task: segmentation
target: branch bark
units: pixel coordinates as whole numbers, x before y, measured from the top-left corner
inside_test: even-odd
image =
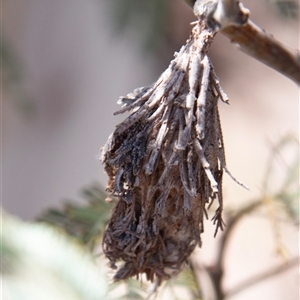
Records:
[[[299,50],[292,51],[286,46],[278,41],[255,24],[250,20],[249,20],[243,24],[237,24],[227,23],[221,24],[220,32],[228,38],[234,43],[237,44],[242,51],[258,60],[284,75],[292,80],[297,84],[300,85],[300,54]],[[232,20],[240,18],[241,9],[239,13],[235,6],[231,5],[231,6],[235,8],[230,10],[230,5],[234,2],[239,4],[242,10],[244,6],[235,0],[210,0],[212,1],[204,0],[185,0],[190,6],[197,10],[196,6],[200,7],[204,12],[208,11],[208,15],[205,17],[214,17],[214,12],[208,10],[214,9],[217,12],[217,6],[221,7],[218,12],[219,17],[221,9],[221,19]],[[215,7],[208,9],[207,7]],[[214,6],[210,3],[215,3]],[[221,8],[226,6],[226,9]]]
[[[231,25],[221,29],[221,33],[230,39],[231,41],[239,46],[241,50],[291,79],[300,86],[300,54],[298,50],[292,51],[261,29],[251,21],[249,19],[248,23],[242,26]]]

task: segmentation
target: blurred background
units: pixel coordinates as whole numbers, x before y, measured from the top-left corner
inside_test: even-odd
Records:
[[[138,87],[151,84],[167,66],[173,55],[188,38],[194,16],[190,8],[181,0],[67,0],[63,1],[55,0],[2,0],[2,7],[2,155],[2,203],[4,210],[25,220],[32,220],[48,207],[59,207],[68,199],[79,202],[81,188],[96,182],[106,185],[106,176],[98,159],[99,150],[115,127],[125,116],[112,116],[117,107],[118,96],[125,95]],[[244,205],[261,195],[271,148],[284,136],[299,136],[299,93],[296,83],[241,52],[224,37],[218,33],[210,52],[211,58],[223,88],[230,98],[230,106],[219,103],[228,167],[237,178],[250,187],[250,191],[244,190],[225,175],[224,190],[225,206],[231,208]],[[226,262],[228,270],[224,286],[230,288],[239,280],[279,262],[275,252],[271,221],[257,218],[250,223],[242,223],[238,229],[228,251]],[[251,10],[251,19],[281,42],[293,49],[299,47],[299,21],[296,8],[291,3],[285,6],[276,1],[245,0],[244,5]],[[298,300],[299,268],[295,268],[247,290],[231,299],[285,299]],[[289,226],[283,226],[281,233],[288,257],[299,253],[299,231]],[[209,264],[214,254],[213,226],[207,222],[202,249],[198,251],[200,258]],[[274,174],[272,189],[276,190],[281,178],[281,168]],[[294,155],[294,151],[287,151],[287,159]]]

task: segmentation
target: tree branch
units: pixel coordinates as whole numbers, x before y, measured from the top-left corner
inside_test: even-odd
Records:
[[[235,0],[185,0],[190,6],[194,8],[194,13],[198,18],[200,14],[205,17],[210,24],[213,18],[220,26],[219,28],[221,33],[230,39],[231,41],[239,46],[241,50],[289,78],[299,85],[300,85],[300,54],[298,50],[293,51],[269,35],[261,29],[250,20],[247,21],[248,13],[247,15],[248,10],[244,8],[242,4]]]
[[[249,19],[248,23],[242,26],[231,25],[221,29],[221,33],[230,39],[233,43],[238,44],[241,50],[272,68],[276,70],[289,78],[299,85],[300,85],[300,54],[298,50],[292,51],[261,29],[251,21]]]

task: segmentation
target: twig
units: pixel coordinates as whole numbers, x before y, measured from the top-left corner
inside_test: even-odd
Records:
[[[231,235],[235,226],[242,217],[256,209],[264,203],[259,200],[254,202],[253,202],[248,205],[240,210],[232,217],[227,221],[226,228],[222,236],[216,257],[217,257],[216,261],[214,265],[206,269],[212,281],[218,300],[224,299],[225,295],[222,286],[222,282],[224,271],[224,260],[226,252],[226,248],[229,241]]]
[[[230,39],[234,43],[238,44],[241,50],[291,79],[300,86],[300,55],[299,51],[292,51],[261,29],[250,20],[246,25],[241,26],[231,25],[221,29],[221,33]]]
[[[233,216],[227,220],[226,225],[226,229],[224,232],[220,241],[220,246],[217,255],[216,265],[221,266],[222,268],[225,255],[226,247],[228,243],[231,234],[236,225],[240,219],[251,212],[256,209],[263,204],[263,201],[259,200],[258,200],[251,203],[240,210]]]
[[[247,214],[253,211],[262,205],[264,201],[258,200],[248,205],[237,212],[237,214],[232,217],[227,221],[227,225],[226,230],[222,236],[219,247],[215,264],[212,266],[205,268],[209,275],[212,281],[216,295],[218,300],[226,299],[242,291],[247,288],[256,284],[270,277],[278,274],[296,265],[297,262],[299,262],[299,257],[294,258],[289,261],[284,265],[277,266],[252,278],[246,280],[230,291],[229,292],[225,292],[222,287],[222,281],[224,273],[224,260],[226,253],[226,248],[236,224]]]
[[[244,8],[242,4],[235,0],[214,0],[210,1],[200,0],[185,0],[190,6],[194,8],[194,12],[197,17],[200,13],[206,16],[207,22],[211,24],[214,22],[219,25],[220,32],[227,37],[234,43],[238,45],[241,50],[265,64],[286,76],[299,85],[300,85],[300,54],[299,50],[291,50],[256,25],[251,20],[247,20],[248,14],[248,10]]]
[[[240,284],[224,295],[224,299],[231,297],[248,288],[256,284],[257,283],[267,279],[271,277],[281,273],[293,267],[298,263],[299,263],[299,257],[294,257],[296,258],[291,259],[286,263],[284,265],[280,265],[253,277],[253,278],[248,279]]]

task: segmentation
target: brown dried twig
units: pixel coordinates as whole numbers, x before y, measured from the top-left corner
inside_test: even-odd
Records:
[[[234,43],[238,44],[239,48],[249,55],[255,58],[289,78],[299,85],[300,85],[300,54],[298,50],[292,51],[261,29],[250,20],[245,26],[237,26],[233,25],[225,27],[220,31]]]
[[[213,0],[209,1],[205,0],[185,0],[190,6],[194,7],[194,11],[196,15],[204,10],[209,6],[210,10],[207,12],[208,16],[208,21],[216,22],[219,26],[220,32],[230,39],[234,43],[238,45],[241,50],[279,72],[286,76],[299,85],[300,83],[300,55],[299,50],[291,50],[253,23],[252,21],[241,18],[241,11],[246,11],[240,2],[235,0]]]

